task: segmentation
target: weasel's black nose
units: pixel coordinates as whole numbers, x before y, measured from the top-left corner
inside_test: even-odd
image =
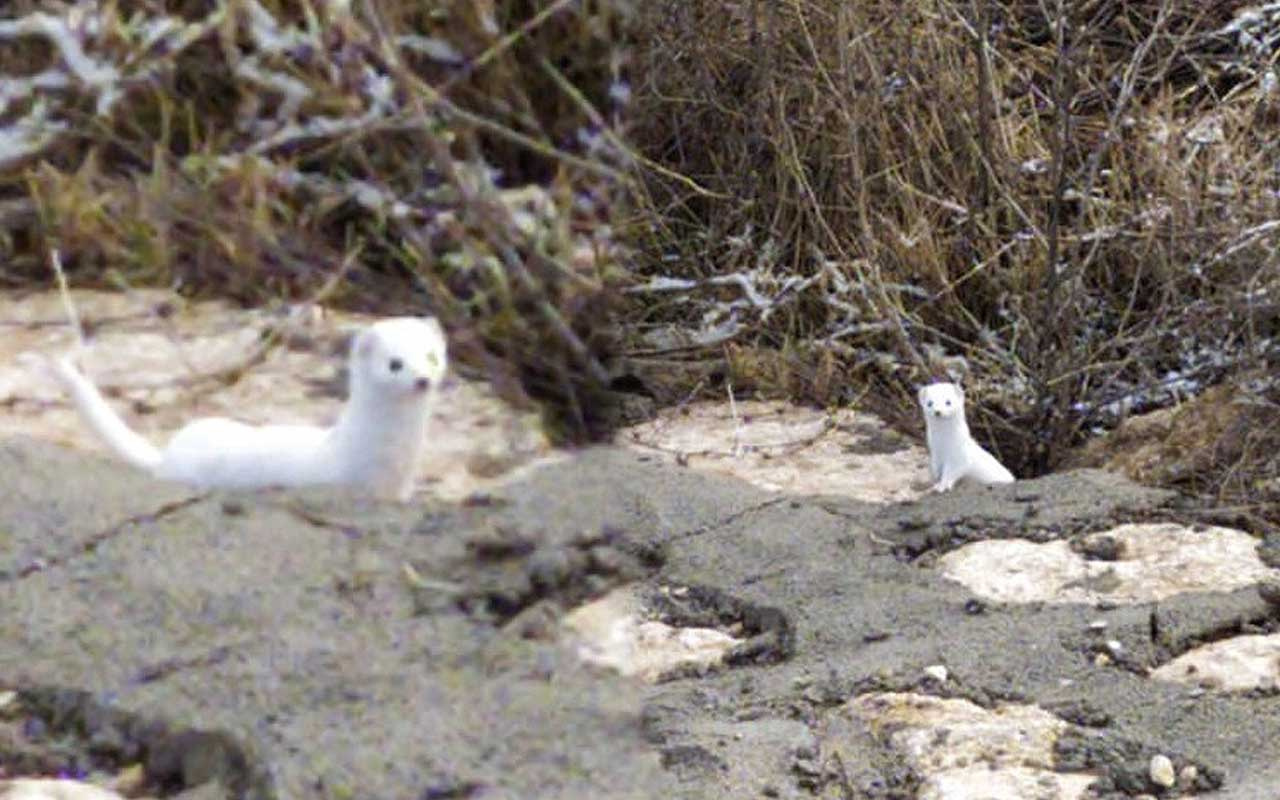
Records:
[[[431,384],[430,379],[423,377],[416,380],[414,385],[416,390],[421,392],[429,389]]]

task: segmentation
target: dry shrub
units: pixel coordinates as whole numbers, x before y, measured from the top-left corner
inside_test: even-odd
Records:
[[[625,157],[611,134],[626,95],[622,72],[631,14],[627,2],[453,0],[433,3],[320,0],[116,0],[104,3],[24,0],[0,28],[0,275],[8,286],[48,282],[48,251],[58,249],[73,280],[85,284],[176,286],[191,295],[217,294],[256,304],[313,299],[384,313],[432,311],[446,322],[460,363],[491,377],[507,397],[544,400],[563,438],[583,438],[604,424],[609,308],[622,272],[609,222],[625,185]]]
[[[1280,533],[1280,521],[1275,512],[1280,495],[1280,428],[1275,425],[1280,408],[1259,399],[1249,386],[1266,380],[1257,374],[1213,387],[1179,405],[1126,419],[1109,435],[1092,440],[1068,455],[1064,467],[1104,467],[1145,483],[1176,487],[1211,500],[1210,510],[1218,518],[1264,533]]]
[[[1275,293],[1280,290],[1280,90],[1280,11],[1244,14],[1246,3],[934,0],[899,2],[670,0],[645,6],[646,49],[637,56],[636,140],[658,167],[646,172],[647,244],[634,314],[648,326],[696,323],[691,338],[720,353],[726,345],[784,347],[799,378],[780,381],[795,396],[828,401],[822,358],[838,357],[849,393],[871,382],[914,419],[911,385],[939,372],[964,373],[976,422],[1020,475],[1050,470],[1084,434],[1110,427],[1126,414],[1163,405],[1260,365],[1280,334]],[[1253,387],[1256,402],[1273,410],[1280,391],[1269,378]]]

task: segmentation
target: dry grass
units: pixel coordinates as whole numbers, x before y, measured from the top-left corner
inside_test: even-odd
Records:
[[[1128,412],[1152,408],[1258,368],[1278,348],[1280,275],[1280,90],[1280,9],[1238,18],[1246,3],[933,0],[895,2],[675,0],[648,5],[645,26],[653,38],[637,61],[636,141],[667,172],[646,175],[647,230],[645,276],[694,282],[679,291],[652,280],[640,294],[651,301],[632,309],[646,325],[702,323],[701,337],[716,348],[766,345],[786,352],[791,393],[831,403],[871,381],[914,415],[910,386],[932,375],[964,373],[977,424],[1021,475],[1049,470],[1088,432],[1108,427]],[[1250,385],[1248,402],[1269,410],[1273,430],[1280,390],[1271,379]],[[831,381],[833,358],[844,381]]]
[[[630,12],[626,2],[390,2],[322,0],[117,0],[105,3],[22,0],[0,24],[0,81],[9,76],[0,100],[0,285],[48,284],[48,253],[61,251],[73,282],[85,285],[176,285],[189,294],[230,296],[254,304],[313,299],[387,313],[430,311],[443,317],[461,364],[491,376],[508,397],[542,399],[564,438],[582,438],[599,427],[596,398],[606,385],[608,306],[619,278],[618,249],[605,223],[625,186],[624,156],[597,132],[616,121]]]

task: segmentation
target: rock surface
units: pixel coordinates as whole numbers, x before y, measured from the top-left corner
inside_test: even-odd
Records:
[[[1064,798],[1083,774],[1104,798],[1157,792],[1149,765],[1160,754],[1195,785],[1177,790],[1243,800],[1274,784],[1280,756],[1280,697],[1223,693],[1151,679],[1149,670],[1232,632],[1272,633],[1273,611],[1254,589],[1185,592],[1153,602],[992,603],[940,574],[939,558],[969,543],[994,538],[1050,542],[1156,517],[1178,522],[1171,496],[1088,471],[882,506],[829,496],[787,496],[614,448],[592,449],[538,468],[484,496],[392,508],[322,491],[189,497],[101,459],[14,437],[0,444],[0,687],[17,693],[0,714],[0,761],[9,775],[51,775],[62,769],[116,770],[144,762],[155,796],[287,798],[476,797],[491,798],[924,797],[966,779],[942,748],[937,765],[895,740],[891,716],[840,717],[840,710],[887,696],[918,696],[922,704],[963,701],[989,717],[1014,704],[1054,721],[1051,754],[997,763],[992,785],[1017,787],[1032,768]],[[736,638],[719,668],[676,671],[649,685],[582,662],[555,619],[623,585],[636,586],[649,616],[673,627],[717,629]]]
[[[1069,540],[1035,543],[1020,539],[979,541],[964,546],[940,558],[942,573],[968,587],[979,596],[999,602],[1095,603],[1099,602],[1134,603],[1158,601],[1189,592],[1232,591],[1279,578],[1280,572],[1265,565],[1257,554],[1258,541],[1244,532],[1218,527],[1194,528],[1176,524],[1125,524]]]

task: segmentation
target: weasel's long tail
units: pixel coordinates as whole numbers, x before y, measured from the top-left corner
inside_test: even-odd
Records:
[[[88,379],[64,356],[53,360],[53,371],[74,401],[81,415],[105,443],[109,445],[120,457],[136,467],[152,473],[162,462],[162,454],[155,446],[129,428],[120,416],[110,407],[92,382]]]

